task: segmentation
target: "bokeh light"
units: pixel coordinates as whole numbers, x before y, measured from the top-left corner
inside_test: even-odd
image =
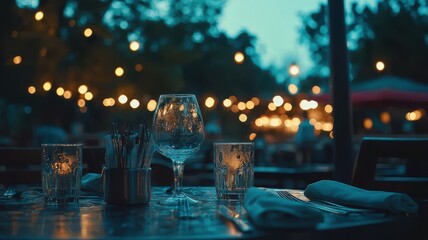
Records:
[[[298,88],[294,83],[293,85],[292,83],[288,85],[288,89],[289,93],[294,95],[295,94],[298,92]]]
[[[18,55],[19,56],[15,56],[13,59],[13,63],[17,65],[21,63],[22,61],[22,57]]]
[[[140,46],[139,42],[135,41],[132,41],[129,45],[130,50],[133,51],[137,51],[140,47]]]
[[[34,94],[36,92],[36,88],[33,86],[29,86],[28,89],[28,93],[30,94]]]
[[[72,96],[72,92],[67,90],[66,90],[63,95],[64,98],[66,99],[70,99]]]
[[[63,96],[64,92],[65,92],[64,88],[60,87],[59,86],[56,90],[56,94],[59,96]]]
[[[81,94],[85,94],[88,90],[88,87],[85,85],[80,85],[78,88],[78,92]]]
[[[37,11],[39,12],[36,12],[34,17],[35,19],[35,20],[39,21],[43,19],[44,15],[45,14],[41,11]]]
[[[123,94],[118,97],[118,102],[122,104],[124,104],[128,101],[128,97],[125,95]]]
[[[226,107],[230,107],[232,105],[232,101],[229,99],[224,99],[223,102],[223,106]]]
[[[383,71],[385,67],[385,65],[382,61],[378,61],[377,63],[376,61],[376,69],[379,71]]]
[[[84,98],[88,101],[92,100],[93,98],[93,94],[91,92],[87,92],[84,94]]]
[[[312,93],[316,95],[320,94],[321,92],[321,88],[318,86],[316,85],[312,87]]]
[[[84,31],[84,36],[86,37],[90,37],[93,33],[92,29],[90,28],[86,28]]]
[[[244,54],[241,52],[236,52],[234,56],[234,59],[236,63],[241,64],[244,62],[245,58]]]
[[[124,72],[124,69],[121,67],[117,67],[115,70],[115,75],[119,77],[123,76]]]
[[[49,82],[45,82],[43,85],[43,89],[46,91],[48,91],[52,88],[52,84]]]
[[[284,100],[281,96],[277,95],[275,96],[274,96],[272,100],[276,107],[277,107],[281,106],[284,102]]]
[[[157,104],[157,102],[156,101],[152,99],[152,100],[149,101],[147,105],[147,110],[151,112],[155,111]]]
[[[295,76],[299,75],[300,71],[300,68],[295,64],[291,64],[293,65],[290,65],[289,69],[289,73],[291,76]]]
[[[205,106],[208,108],[212,108],[215,104],[215,99],[212,97],[207,97],[205,101]]]
[[[134,109],[138,108],[140,104],[140,102],[136,99],[132,99],[130,102],[130,107]]]

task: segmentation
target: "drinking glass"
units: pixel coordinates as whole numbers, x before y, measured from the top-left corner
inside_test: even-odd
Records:
[[[166,205],[176,206],[179,202],[187,199],[190,204],[196,204],[197,201],[189,197],[182,192],[182,183],[184,167],[184,163],[187,158],[198,151],[204,139],[204,134],[203,121],[199,106],[195,95],[191,94],[164,94],[159,97],[157,107],[153,117],[152,140],[158,152],[166,157],[171,159],[173,164],[174,180],[174,187],[173,195],[162,203]]]
[[[43,192],[45,197],[46,203],[53,204],[71,202],[77,202],[80,194],[82,169],[82,144],[41,144],[42,152],[42,162],[41,166],[42,184]]]

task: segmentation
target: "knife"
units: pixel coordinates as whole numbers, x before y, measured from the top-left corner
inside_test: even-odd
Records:
[[[249,232],[253,231],[253,227],[251,226],[243,220],[238,212],[234,211],[223,205],[222,204],[219,208],[218,213],[219,211],[220,215],[234,223],[237,228],[242,232]]]

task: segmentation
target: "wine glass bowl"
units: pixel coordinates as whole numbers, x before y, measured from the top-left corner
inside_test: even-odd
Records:
[[[191,204],[198,201],[191,199],[182,192],[182,180],[185,160],[198,151],[204,139],[204,134],[203,121],[199,106],[195,95],[191,94],[165,94],[160,96],[156,110],[154,114],[152,132],[153,142],[158,152],[166,157],[171,159],[173,163],[174,177],[174,189],[173,196],[167,199],[163,204],[170,205],[178,205],[179,200],[188,199]]]

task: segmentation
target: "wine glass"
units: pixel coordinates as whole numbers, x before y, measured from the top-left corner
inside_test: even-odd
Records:
[[[187,158],[198,151],[204,139],[204,134],[203,121],[199,106],[195,95],[191,94],[165,94],[160,96],[158,102],[156,110],[154,114],[152,133],[153,141],[158,152],[166,157],[171,159],[173,164],[174,180],[174,187],[173,195],[162,203],[166,205],[177,206],[179,202],[187,199],[190,204],[196,204],[197,201],[189,197],[182,192],[182,183],[184,167],[184,163]]]

